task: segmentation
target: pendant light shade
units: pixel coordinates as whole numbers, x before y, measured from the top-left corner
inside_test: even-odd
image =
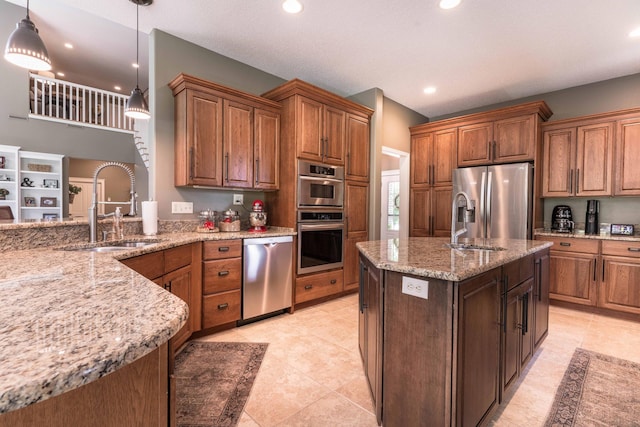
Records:
[[[154,0],[129,0],[136,4],[136,82],[136,86],[126,103],[125,112],[125,116],[135,119],[148,119],[151,117],[148,106],[142,92],[139,87],[139,6],[141,5],[146,6],[151,4]]]
[[[51,62],[46,48],[38,33],[36,26],[30,19],[29,14],[29,3],[27,0],[27,14],[26,18],[17,23],[16,28],[9,37],[6,44],[4,56],[6,60],[18,66],[32,70],[43,71],[52,70]]]

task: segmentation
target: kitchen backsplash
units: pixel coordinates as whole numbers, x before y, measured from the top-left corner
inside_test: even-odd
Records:
[[[640,234],[640,198],[634,197],[615,197],[587,198],[581,197],[579,198],[546,198],[544,202],[544,229],[550,229],[552,221],[552,212],[555,205],[566,205],[570,207],[572,211],[572,215],[576,230],[584,230],[585,226],[587,201],[591,199],[600,201],[599,220],[601,234],[605,234],[609,232],[610,223],[619,224],[630,224],[634,225],[636,235]]]

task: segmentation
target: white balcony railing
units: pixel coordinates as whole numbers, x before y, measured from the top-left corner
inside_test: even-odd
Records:
[[[36,74],[30,73],[30,117],[46,120],[63,122],[67,123],[71,122],[89,127],[103,128],[130,133],[134,131],[133,120],[125,116],[124,113],[128,96],[112,92],[102,90]]]

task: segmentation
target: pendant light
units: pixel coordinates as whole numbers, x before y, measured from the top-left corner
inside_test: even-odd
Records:
[[[29,0],[27,0],[27,13],[26,18],[16,24],[16,29],[12,32],[7,41],[5,49],[4,58],[8,61],[18,66],[32,70],[43,71],[52,70],[51,62],[46,48],[38,33],[38,30],[35,25],[30,19],[29,14]]]
[[[125,112],[125,116],[135,119],[150,119],[150,114],[149,109],[146,101],[139,87],[139,5],[146,6],[151,4],[154,0],[130,0],[131,2],[136,4],[136,78],[136,87],[131,93],[126,105]]]

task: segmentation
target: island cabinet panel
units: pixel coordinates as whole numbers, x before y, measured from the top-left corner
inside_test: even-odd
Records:
[[[365,258],[361,256],[359,264],[360,268],[359,293],[359,348],[362,359],[366,377],[374,404],[378,424],[382,423],[382,300],[381,271]]]
[[[534,260],[534,285],[533,304],[535,308],[534,327],[534,345],[536,349],[538,348],[548,333],[549,319],[549,289],[550,263],[549,248],[536,253]]]
[[[59,427],[80,426],[96,426],[113,427],[128,426],[157,427],[169,425],[168,414],[169,409],[168,394],[168,356],[166,343],[145,356],[97,380],[62,394],[11,412],[0,414],[0,427],[35,426]]]
[[[242,239],[210,241],[204,242],[202,248],[202,328],[204,329],[231,323],[241,319],[242,254]]]
[[[453,302],[453,287],[449,282],[433,279],[416,278],[429,281],[428,300],[402,293],[402,274],[390,271],[384,271],[383,366],[383,423],[385,427],[430,425],[437,426],[451,425],[451,390],[453,334],[452,310]]]
[[[455,426],[475,426],[485,423],[499,404],[500,382],[500,311],[501,269],[497,268],[468,280],[459,283],[457,314],[458,323],[456,385],[456,415]]]

